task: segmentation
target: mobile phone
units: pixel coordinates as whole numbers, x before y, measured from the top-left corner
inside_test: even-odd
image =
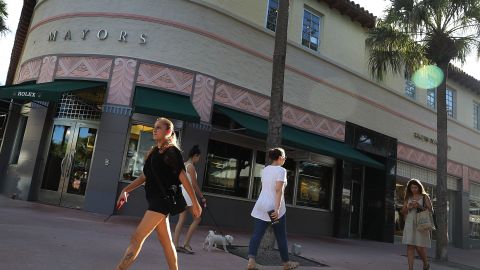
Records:
[[[276,210],[271,210],[267,212],[271,220],[271,225],[274,225],[279,223],[279,220],[278,219],[274,219],[272,216],[272,215],[275,211]]]

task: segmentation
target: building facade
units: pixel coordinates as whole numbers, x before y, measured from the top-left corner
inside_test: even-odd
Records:
[[[122,1],[99,1],[40,0],[26,1],[12,58],[11,85],[0,90],[0,98],[13,99],[0,156],[1,176],[0,191],[7,195],[105,214],[112,213],[118,192],[141,173],[144,155],[153,144],[151,133],[156,116],[173,118],[184,152],[197,143],[204,153],[198,167],[199,181],[220,226],[248,229],[253,225],[248,215],[260,191],[260,172],[265,161],[265,143],[268,113],[277,0],[222,1],[218,0],[156,0]],[[283,144],[287,151],[288,186],[285,194],[289,218],[289,231],[293,233],[358,238],[392,242],[403,232],[400,211],[407,179],[414,177],[422,180],[435,203],[436,167],[435,90],[418,89],[402,76],[391,75],[383,82],[373,81],[369,75],[365,39],[369,28],[374,27],[375,17],[349,0],[303,0],[291,1],[283,115]],[[453,67],[449,73],[447,100],[449,112],[449,236],[453,245],[465,248],[480,246],[480,109],[480,82]],[[141,187],[119,214],[142,215],[146,207]],[[211,224],[210,217],[204,216],[203,224]]]

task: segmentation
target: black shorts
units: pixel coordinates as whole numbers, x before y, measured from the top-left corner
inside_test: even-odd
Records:
[[[148,210],[160,213],[166,215],[170,214],[169,213],[169,210],[166,203],[163,198],[149,198],[147,199],[148,205]]]

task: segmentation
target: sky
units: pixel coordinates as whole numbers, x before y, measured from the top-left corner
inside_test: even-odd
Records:
[[[0,85],[4,85],[8,70],[10,59],[12,49],[15,35],[21,11],[23,5],[23,1],[17,0],[3,0],[7,3],[7,8],[8,16],[6,24],[10,31],[4,36],[0,35]]]
[[[7,5],[7,11],[9,15],[7,21],[7,27],[11,30],[4,36],[0,36],[0,85],[4,85],[8,69],[15,34],[19,19],[23,2],[19,0],[4,0]],[[389,2],[385,0],[353,0],[362,6],[378,17],[382,17],[382,14]],[[457,66],[460,67],[469,74],[480,80],[480,63],[477,59],[474,53],[467,58],[467,63],[463,66],[459,63],[453,63]]]

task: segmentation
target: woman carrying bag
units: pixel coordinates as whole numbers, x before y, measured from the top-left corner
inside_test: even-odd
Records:
[[[403,234],[402,243],[407,245],[407,253],[409,270],[413,270],[415,251],[415,249],[422,259],[424,270],[431,269],[428,261],[426,248],[431,248],[431,232],[434,228],[432,216],[433,210],[431,200],[420,181],[416,179],[412,179],[407,183],[406,193],[402,210],[405,217],[405,224]]]
[[[118,199],[117,205],[127,201],[128,193],[145,183],[146,198],[148,203],[148,209],[130,240],[130,244],[116,269],[123,270],[131,266],[137,257],[146,238],[155,230],[158,238],[163,248],[168,266],[170,270],[178,270],[177,254],[171,238],[169,219],[169,215],[175,215],[185,211],[186,204],[180,185],[181,183],[192,199],[192,214],[196,217],[200,217],[202,210],[197,200],[191,184],[186,175],[183,160],[180,151],[177,146],[177,142],[173,123],[169,120],[165,118],[158,118],[154,125],[153,134],[153,139],[158,143],[148,154],[144,166],[142,175],[135,180],[122,190],[121,195]]]

